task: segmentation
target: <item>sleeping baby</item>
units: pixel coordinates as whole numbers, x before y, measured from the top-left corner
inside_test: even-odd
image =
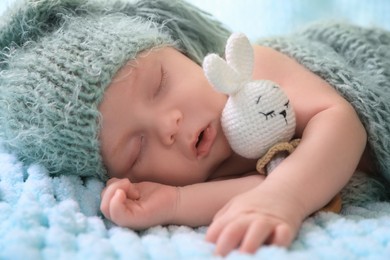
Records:
[[[246,82],[261,80],[273,82],[284,94],[283,110],[261,110],[264,125],[272,118],[279,120],[277,126],[293,126],[283,140],[300,139],[299,145],[267,175],[260,175],[256,169],[258,158],[248,158],[235,150],[221,122],[221,117],[229,96],[215,89],[205,74],[201,65],[208,53],[215,53],[223,57],[226,42],[231,33],[212,17],[189,4],[179,0],[128,1],[66,0],[29,0],[14,9],[13,15],[0,26],[0,136],[5,147],[15,153],[25,163],[37,163],[45,166],[52,175],[94,176],[107,182],[102,194],[101,210],[105,217],[120,225],[135,229],[142,229],[159,224],[210,225],[205,239],[216,244],[216,254],[225,255],[235,248],[251,253],[266,243],[288,247],[296,236],[304,219],[324,206],[351,180],[356,170],[363,171],[373,178],[382,178],[385,186],[390,178],[390,79],[390,33],[378,28],[365,28],[344,24],[317,24],[291,35],[260,40],[248,51],[253,51],[249,63],[253,65],[242,80]],[[248,61],[237,56],[238,67],[229,72],[233,77]],[[255,101],[261,106],[267,99],[261,94]],[[294,125],[287,116],[290,112],[295,115]],[[228,52],[221,61],[229,63]]]

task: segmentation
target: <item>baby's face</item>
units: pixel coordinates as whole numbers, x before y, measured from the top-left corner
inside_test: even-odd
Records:
[[[218,166],[232,154],[231,150],[223,133],[220,122],[221,113],[227,99],[225,95],[215,91],[209,84],[204,75],[201,67],[175,49],[167,47],[141,54],[133,64],[125,66],[118,72],[105,94],[99,109],[102,114],[102,127],[100,132],[101,148],[103,159],[111,177],[129,178],[132,182],[151,181],[172,185],[185,185],[204,181],[215,171]]]

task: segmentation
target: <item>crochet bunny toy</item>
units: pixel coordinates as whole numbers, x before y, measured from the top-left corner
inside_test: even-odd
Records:
[[[298,138],[290,142],[294,134],[296,124],[294,111],[286,94],[276,83],[269,80],[252,80],[254,61],[254,54],[253,49],[247,37],[242,34],[232,34],[227,42],[225,53],[225,60],[215,54],[210,54],[203,60],[203,68],[207,79],[215,89],[229,95],[228,99],[221,116],[221,122],[223,130],[233,150],[238,154],[246,158],[259,159],[256,168],[259,173],[268,174],[289,154],[293,152],[299,142]],[[321,210],[339,212],[341,208],[341,198],[337,196]]]
[[[222,113],[221,121],[224,132],[233,150],[240,155],[247,158],[258,159],[265,155],[270,148],[279,143],[285,144],[293,137],[295,129],[295,115],[287,96],[277,84],[269,80],[252,80],[252,76],[254,63],[254,56],[253,49],[247,37],[242,34],[232,34],[227,43],[225,53],[226,57],[226,61],[215,54],[210,54],[204,59],[203,68],[206,76],[210,83],[218,90],[230,96]],[[260,172],[266,173],[261,166]]]

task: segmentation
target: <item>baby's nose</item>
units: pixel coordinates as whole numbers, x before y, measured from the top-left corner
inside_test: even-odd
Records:
[[[181,112],[177,110],[173,111],[172,111],[160,119],[160,124],[156,126],[159,128],[158,131],[161,140],[164,145],[172,145],[176,140],[177,135],[179,131],[181,122],[183,117]]]

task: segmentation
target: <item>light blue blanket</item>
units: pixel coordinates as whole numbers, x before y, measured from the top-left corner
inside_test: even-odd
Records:
[[[183,226],[153,227],[139,234],[129,229],[116,227],[99,217],[99,194],[104,184],[95,179],[83,179],[73,176],[49,177],[46,170],[38,165],[24,165],[11,154],[0,149],[0,259],[213,259],[213,244],[207,243],[204,239],[206,227],[194,229]],[[306,220],[296,240],[288,250],[271,246],[266,246],[260,249],[252,256],[241,254],[235,250],[227,259],[381,259],[390,259],[390,203],[381,203],[377,202],[358,207],[351,206],[344,209],[341,215],[330,213],[319,213]]]

